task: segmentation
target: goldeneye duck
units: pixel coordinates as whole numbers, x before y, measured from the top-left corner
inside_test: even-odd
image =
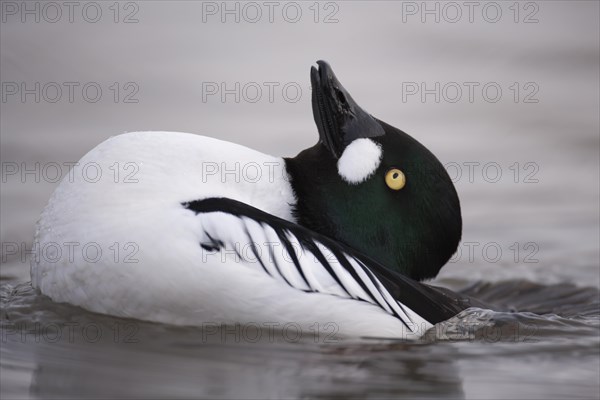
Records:
[[[100,313],[180,325],[229,324],[255,324],[281,328],[291,323],[308,333],[332,323],[338,335],[401,338],[418,338],[436,323],[446,320],[465,308],[465,304],[442,291],[417,281],[435,276],[457,248],[462,231],[459,199],[447,172],[431,152],[407,134],[375,118],[363,110],[344,89],[328,64],[320,60],[311,70],[313,115],[319,132],[319,143],[292,158],[272,157],[236,144],[191,134],[171,132],[135,132],[112,137],[88,152],[54,191],[37,224],[35,242],[44,254],[31,260],[32,285],[57,302],[66,302]],[[92,180],[86,174],[91,164],[99,172]],[[241,173],[249,165],[255,173]]]

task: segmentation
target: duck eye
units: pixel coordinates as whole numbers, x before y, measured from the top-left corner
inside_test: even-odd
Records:
[[[386,183],[389,188],[396,191],[401,189],[405,186],[406,180],[405,176],[402,171],[396,168],[392,168],[386,173],[385,180]]]

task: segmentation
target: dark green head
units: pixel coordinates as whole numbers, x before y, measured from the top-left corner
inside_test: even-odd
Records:
[[[360,108],[339,82],[326,62],[318,61],[319,69],[312,68],[311,75],[313,90],[313,111],[320,137],[317,144],[286,161],[297,200],[295,212],[299,223],[304,226],[348,245],[380,262],[384,265],[416,280],[434,277],[455,251],[461,238],[462,223],[459,200],[453,184],[444,167],[432,153],[409,135],[373,117]]]

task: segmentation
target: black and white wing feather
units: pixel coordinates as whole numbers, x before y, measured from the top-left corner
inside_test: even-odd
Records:
[[[377,262],[347,246],[296,224],[276,217],[239,201],[226,198],[206,198],[181,204],[201,218],[202,238],[199,245],[208,252],[230,252],[230,256],[261,269],[272,278],[301,291],[326,294],[371,303],[398,319],[410,330],[416,316],[434,324],[450,318],[469,305],[434,288],[412,280],[386,268]]]

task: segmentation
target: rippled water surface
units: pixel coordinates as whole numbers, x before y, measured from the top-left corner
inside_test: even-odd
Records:
[[[529,306],[539,312],[500,312],[471,308],[452,319],[436,326],[420,341],[410,343],[385,340],[346,340],[329,337],[297,337],[296,332],[246,330],[236,327],[183,328],[108,317],[89,313],[73,306],[52,304],[49,299],[35,294],[29,284],[2,285],[2,375],[5,396],[56,397],[110,397],[159,398],[168,396],[219,398],[270,398],[391,397],[402,395],[409,397],[506,398],[593,398],[598,396],[599,338],[598,291],[564,285],[540,287],[524,281],[495,285],[477,285],[467,290],[490,300],[512,296],[511,305]],[[513,287],[519,287],[523,294],[515,297]],[[540,303],[540,294],[548,301]]]
[[[516,23],[511,2],[500,2],[504,18],[493,24],[475,15],[475,22],[421,21],[420,15],[404,14],[408,2],[335,2],[337,23],[315,23],[309,3],[302,3],[305,18],[297,22],[221,23],[218,17],[203,23],[201,1],[139,1],[136,24],[115,23],[107,2],[101,22],[23,23],[9,15],[0,25],[0,67],[2,82],[98,82],[109,96],[97,102],[1,101],[0,135],[3,172],[0,208],[2,240],[0,350],[0,393],[2,398],[439,398],[600,398],[599,114],[599,4],[595,1],[555,1],[521,2]],[[471,308],[432,329],[418,342],[339,338],[252,327],[177,327],[109,317],[51,301],[30,288],[28,256],[36,219],[57,183],[4,174],[4,166],[73,162],[106,138],[129,130],[167,130],[191,132],[243,144],[270,154],[291,156],[314,143],[317,135],[310,109],[309,66],[320,58],[330,61],[341,81],[361,106],[377,117],[410,133],[434,152],[453,174],[461,201],[464,223],[463,243],[433,283],[471,295],[488,304],[490,309]],[[303,92],[298,101],[235,101],[213,97],[203,102],[202,82],[226,82],[229,87],[250,82],[298,83]],[[500,102],[490,102],[477,95],[473,101],[402,95],[407,82],[432,88],[437,82],[476,82],[481,86],[492,81],[504,90]],[[113,102],[109,85],[136,82],[138,103]],[[501,171],[501,177],[482,173],[488,163]],[[536,9],[535,23],[522,23],[523,18]],[[530,89],[537,88],[533,102],[523,102]],[[515,100],[514,83],[522,90]]]

